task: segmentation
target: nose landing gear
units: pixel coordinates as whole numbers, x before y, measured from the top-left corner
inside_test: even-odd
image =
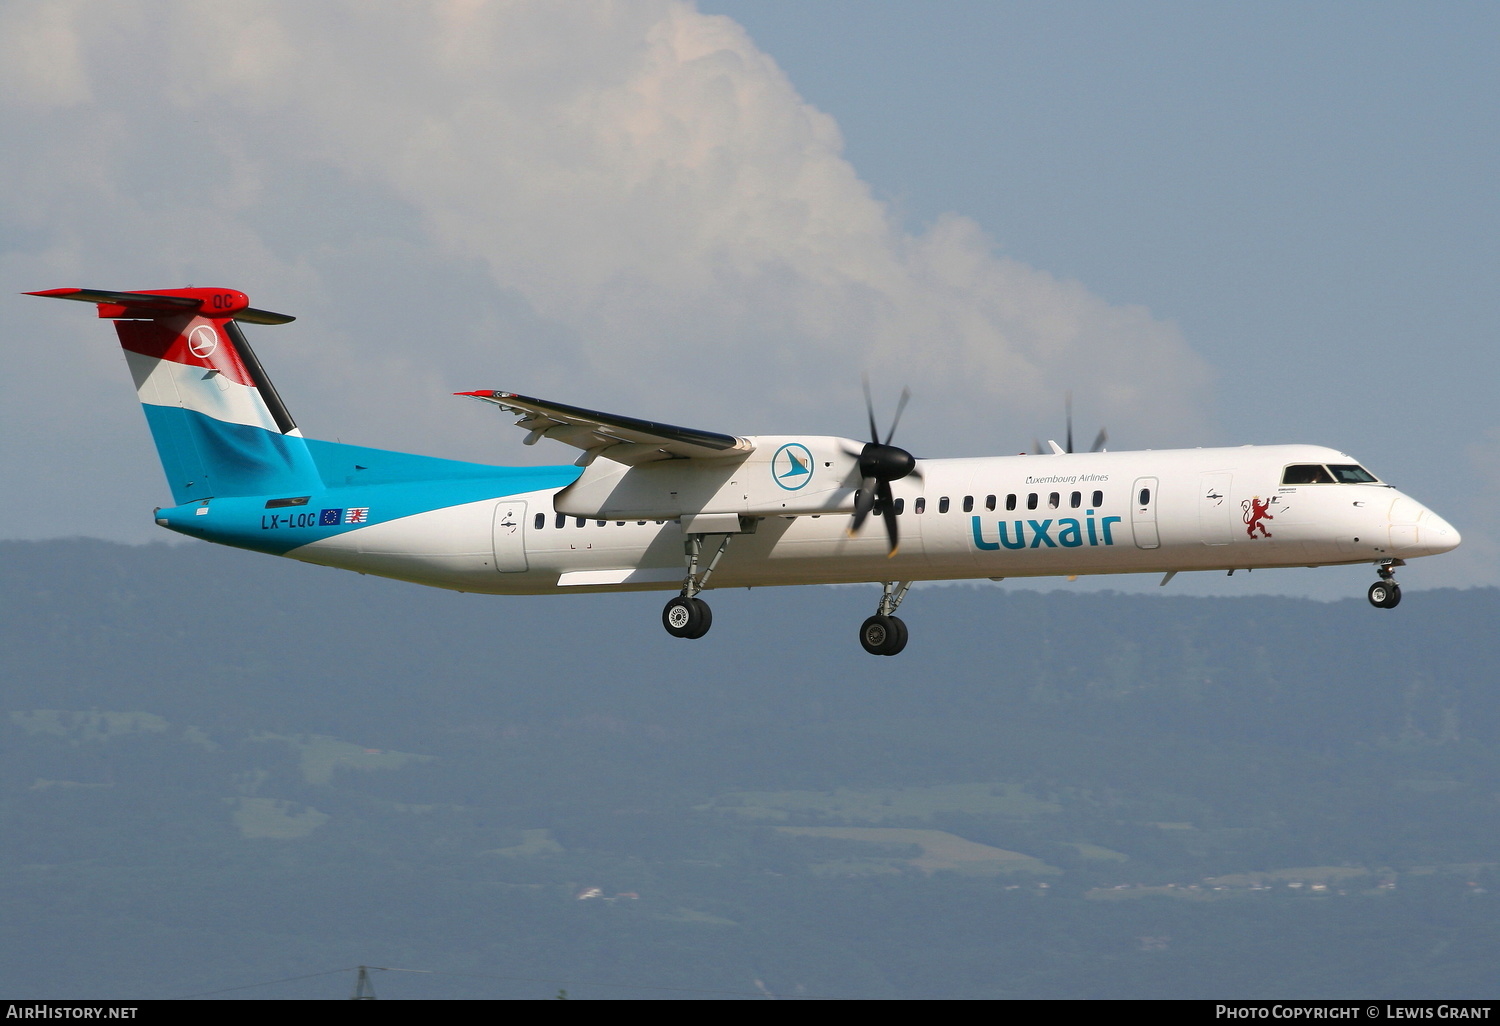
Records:
[[[1396,607],[1401,599],[1401,590],[1394,578],[1394,568],[1405,564],[1403,560],[1393,559],[1377,564],[1377,574],[1381,579],[1369,587],[1367,594],[1368,601],[1377,608],[1391,609]]]

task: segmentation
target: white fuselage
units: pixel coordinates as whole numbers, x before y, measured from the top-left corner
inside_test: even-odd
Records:
[[[1449,551],[1459,543],[1459,533],[1437,515],[1385,483],[1283,484],[1284,470],[1294,464],[1354,464],[1354,459],[1329,448],[1301,445],[921,460],[920,475],[896,482],[901,545],[890,557],[879,513],[857,538],[848,536],[853,482],[845,480],[824,513],[779,514],[767,511],[743,517],[712,577],[712,587],[935,580],[1207,570],[1386,562]],[[563,489],[506,496],[428,511],[304,545],[286,553],[293,558],[455,590],[515,594],[679,588],[685,575],[684,518],[661,520],[579,518],[556,511]],[[713,550],[722,536],[709,530],[704,541]]]

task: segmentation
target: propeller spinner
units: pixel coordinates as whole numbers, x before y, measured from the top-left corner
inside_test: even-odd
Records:
[[[855,499],[854,516],[848,532],[851,536],[859,531],[878,502],[882,511],[889,542],[889,555],[894,557],[899,547],[899,529],[891,483],[914,474],[921,479],[916,459],[907,451],[890,444],[910,396],[910,389],[903,389],[892,424],[882,442],[878,431],[869,384],[866,376],[864,387],[871,441],[865,444],[858,454],[861,484]]]

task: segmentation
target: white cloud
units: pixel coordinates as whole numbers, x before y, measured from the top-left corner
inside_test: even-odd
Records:
[[[216,282],[246,289],[257,303],[301,315],[300,323],[264,340],[261,353],[310,433],[504,462],[520,454],[497,421],[457,407],[447,392],[491,385],[724,431],[862,431],[859,373],[867,369],[886,396],[909,383],[916,395],[901,439],[930,455],[1005,451],[1059,426],[1063,390],[1077,391],[1082,433],[1105,420],[1116,440],[1140,444],[1204,442],[1208,372],[1172,325],[1002,256],[972,220],[949,214],[916,236],[906,233],[843,157],[837,124],[802,100],[774,62],[733,22],[670,0],[586,3],[202,3],[161,0],[94,7],[36,3],[6,9],[6,81],[2,273],[20,289],[72,284],[128,288]],[[58,338],[78,337],[77,310],[29,313],[27,325]],[[53,460],[73,459],[88,423],[55,424]],[[36,402],[24,416],[55,419],[55,406]]]
[[[79,34],[75,29],[83,20],[83,3],[63,0],[31,0],[27,2],[13,2],[0,9],[0,105],[43,111],[63,109],[84,104],[93,98],[81,52]]]

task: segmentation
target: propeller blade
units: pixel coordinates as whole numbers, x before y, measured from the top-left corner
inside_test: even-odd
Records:
[[[879,442],[879,435],[875,415],[868,374],[863,375],[863,385],[866,402],[869,427],[869,437],[872,442]]]
[[[895,505],[893,491],[889,481],[881,481],[878,486],[878,497],[881,507],[889,542],[888,557],[893,557],[899,549],[899,534],[898,519],[895,512]]]
[[[854,507],[854,517],[848,530],[851,535],[857,533],[863,525],[873,508],[877,498],[878,489],[881,483],[872,477],[866,477],[862,479],[860,490],[856,495]]]
[[[911,395],[909,388],[904,387],[899,400],[897,408],[891,427],[886,436],[884,444],[889,445],[894,435],[897,426],[906,407]]]
[[[889,555],[895,555],[899,542],[899,528],[896,522],[895,501],[892,482],[913,475],[920,481],[922,477],[915,458],[907,451],[890,444],[910,398],[910,388],[903,388],[892,422],[883,442],[878,431],[868,373],[862,376],[871,439],[858,454],[846,450],[846,455],[857,456],[861,482],[854,501],[854,510],[848,533],[852,536],[861,530],[869,516],[878,504],[885,521],[890,544]]]
[[[1055,454],[1071,454],[1076,452],[1073,417],[1073,397],[1071,389],[1065,393],[1065,444],[1060,445],[1055,441],[1049,440],[1048,447],[1044,448],[1040,440],[1033,436],[1032,453],[1038,455]],[[1107,430],[1101,428],[1089,452],[1101,452],[1108,439]]]
[[[1070,390],[1065,393],[1066,427],[1066,444],[1065,451],[1070,454],[1074,452],[1073,433],[1072,394]]]

